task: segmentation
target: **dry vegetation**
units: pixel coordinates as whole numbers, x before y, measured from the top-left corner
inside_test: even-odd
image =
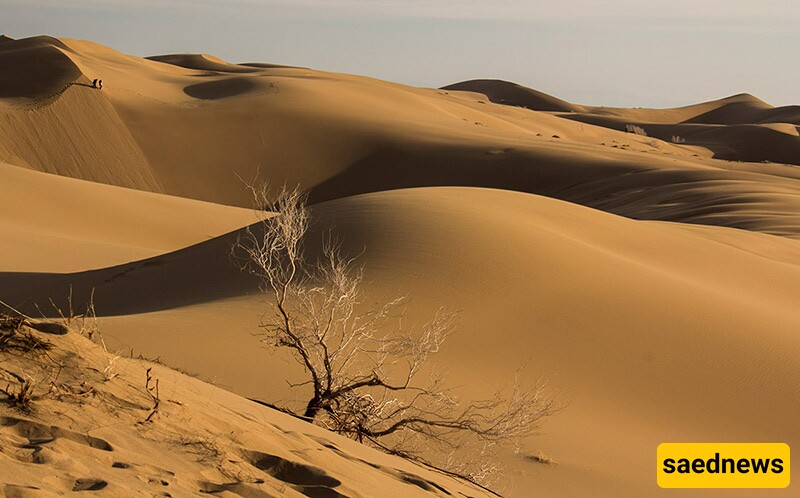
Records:
[[[647,133],[644,128],[640,127],[641,126],[631,124],[627,124],[625,128],[628,133],[632,133],[641,136],[648,136]]]
[[[499,445],[517,445],[536,430],[543,419],[558,411],[555,398],[547,394],[543,381],[527,386],[515,379],[489,399],[461,401],[442,376],[432,372],[427,363],[456,331],[456,314],[441,308],[420,331],[408,331],[402,325],[404,298],[399,298],[377,305],[368,305],[360,287],[365,272],[355,259],[346,256],[330,231],[323,238],[319,258],[309,258],[306,237],[310,214],[300,190],[281,189],[274,203],[268,203],[267,187],[253,188],[257,207],[271,206],[279,214],[271,218],[262,212],[260,223],[245,230],[231,250],[240,268],[257,276],[271,306],[261,323],[261,339],[266,346],[283,350],[302,366],[308,378],[295,386],[309,393],[306,405],[293,413],[360,442],[368,442],[388,452],[416,459],[473,481],[490,482],[498,468],[491,451]]]
[[[114,496],[128,496],[144,492],[152,496],[189,496],[229,492],[244,496],[375,496],[379,487],[390,489],[393,496],[420,495],[420,488],[446,490],[445,486],[472,495],[481,495],[478,488],[465,489],[462,484],[419,468],[375,462],[375,458],[348,454],[340,449],[341,441],[328,441],[321,430],[164,367],[141,360],[110,355],[99,342],[99,334],[95,325],[94,342],[74,328],[63,330],[64,324],[0,314],[0,395],[0,496],[53,496],[78,491],[105,491]],[[357,478],[345,481],[348,471],[357,476],[372,472],[370,482],[363,485]],[[119,371],[111,378],[104,369],[113,357]],[[167,379],[171,388],[165,396],[159,377]],[[341,479],[328,474],[327,465],[334,468]],[[317,431],[298,432],[298,424]],[[302,456],[308,452],[313,455],[311,462]],[[55,329],[59,334],[41,332]]]
[[[52,348],[52,344],[48,341],[41,338],[29,328],[30,323],[25,317],[0,314],[0,357],[30,357],[40,364],[50,358],[43,359],[44,353]],[[30,412],[33,403],[38,382],[25,371],[16,371],[6,368],[5,361],[0,364],[0,374],[3,378],[4,387],[0,387],[0,394],[5,395],[5,402],[12,407],[25,412]]]

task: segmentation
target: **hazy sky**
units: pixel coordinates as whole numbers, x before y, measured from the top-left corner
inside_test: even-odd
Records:
[[[180,52],[210,53],[233,62],[272,62],[366,75],[419,86],[440,86],[470,78],[498,78],[514,81],[581,104],[671,107],[748,91],[775,105],[800,104],[800,0],[281,0],[0,0],[0,30],[15,38],[42,34],[91,40],[126,53],[140,56]]]

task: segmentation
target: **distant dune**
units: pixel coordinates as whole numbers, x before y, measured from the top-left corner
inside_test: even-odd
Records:
[[[154,367],[173,401],[161,431],[192,430],[192,437],[218,432],[232,462],[264,482],[206,472],[165,440],[139,442],[130,424],[116,428],[95,404],[87,408],[104,426],[91,434],[121,448],[120,458],[78,446],[64,435],[91,431],[87,421],[46,418],[17,422],[10,408],[0,407],[0,485],[17,486],[24,480],[56,494],[89,477],[133,490],[137,478],[161,476],[178,490],[266,497],[266,493],[306,496],[479,496],[480,491],[402,461],[379,454],[239,397],[292,404],[302,398],[286,384],[303,378],[298,366],[264,350],[255,333],[265,308],[256,280],[233,267],[229,250],[239,232],[256,220],[245,183],[256,179],[308,188],[313,206],[309,250],[313,254],[323,233],[333,229],[350,255],[363,254],[367,303],[409,295],[406,325],[417,328],[441,305],[462,311],[460,328],[432,365],[447,372],[463,398],[488,396],[524,363],[524,381],[546,378],[569,405],[516,453],[503,453],[508,496],[685,496],[657,488],[652,465],[658,443],[666,441],[779,441],[800,446],[800,369],[800,137],[796,106],[776,108],[748,94],[672,109],[627,109],[573,104],[514,83],[478,79],[437,89],[416,88],[363,77],[267,64],[232,64],[208,55],[182,54],[139,59],[87,41],[41,37],[25,40],[0,40],[0,300],[29,314],[57,315],[55,308],[81,307],[93,293],[106,348],[155,359],[210,380],[230,393],[160,367]],[[120,384],[97,384],[99,390],[128,402],[125,421],[142,413],[145,362],[124,360]],[[319,477],[309,489],[275,476],[263,455],[278,455]],[[108,354],[74,334],[59,337],[59,348],[87,348],[86,365],[100,374]],[[45,468],[59,472],[59,481],[43,481],[35,464],[10,456],[31,443],[44,447]],[[61,435],[48,446],[19,427]],[[169,462],[180,454],[168,479],[149,454]],[[110,465],[117,460],[135,465],[129,475]],[[691,496],[728,497],[713,490],[695,490]],[[90,87],[94,78],[104,79],[102,91]],[[533,457],[541,454],[557,463],[548,466]],[[791,488],[770,494],[792,496]]]
[[[800,106],[774,107],[749,94],[742,94],[720,101],[725,104],[685,121],[691,123],[721,124],[732,125],[739,124],[782,123],[788,123],[800,125]]]
[[[533,110],[540,111],[571,112],[584,112],[585,108],[565,101],[553,96],[510,82],[499,80],[484,80],[471,80],[441,87],[447,90],[456,90],[474,92],[486,95],[492,102],[523,107]]]
[[[621,131],[632,125],[640,127],[650,136],[662,141],[701,146],[713,152],[714,157],[734,161],[746,161],[757,162],[765,161],[800,165],[800,138],[798,132],[800,121],[800,106],[789,106],[776,108],[749,94],[740,94],[714,101],[673,109],[637,109],[579,106],[513,83],[494,80],[472,80],[443,87],[447,89],[472,91],[485,94],[494,102],[507,105],[526,107],[533,110],[554,112],[561,117]]]
[[[254,68],[250,68],[230,63],[216,57],[205,54],[171,54],[169,55],[153,56],[146,58],[158,62],[162,62],[189,69],[218,72],[231,73],[252,73],[258,70]]]

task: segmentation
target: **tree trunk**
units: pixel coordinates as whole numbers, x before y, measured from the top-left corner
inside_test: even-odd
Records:
[[[308,403],[303,417],[311,421],[315,420],[316,417],[320,409],[321,400],[319,396],[314,396]]]

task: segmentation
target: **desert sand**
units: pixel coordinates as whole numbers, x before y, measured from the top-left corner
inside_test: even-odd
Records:
[[[13,367],[47,377],[56,363],[65,366],[59,373],[58,388],[36,402],[35,421],[29,413],[4,412],[0,417],[0,436],[3,464],[0,468],[3,497],[58,496],[75,492],[91,492],[107,496],[200,496],[208,494],[249,497],[288,496],[422,496],[456,494],[464,496],[488,496],[482,490],[398,458],[389,456],[166,367],[139,360],[124,359],[110,354],[72,328],[64,335],[43,334],[23,329],[48,345],[48,349],[34,354],[42,364],[37,373],[28,360],[4,362],[4,368]]]
[[[653,467],[656,445],[666,441],[772,441],[800,445],[800,335],[800,115],[797,107],[776,108],[747,94],[675,109],[625,109],[573,104],[538,91],[495,80],[474,80],[437,89],[415,88],[364,77],[265,64],[233,64],[208,55],[180,54],[139,59],[87,41],[39,37],[0,43],[0,299],[30,316],[55,315],[54,307],[85,303],[92,291],[106,350],[75,332],[51,338],[59,355],[74,350],[84,357],[66,374],[78,384],[84,370],[99,393],[84,401],[45,399],[31,416],[2,405],[0,482],[9,496],[34,496],[26,486],[57,493],[87,484],[110,496],[148,485],[176,496],[201,490],[246,496],[305,495],[344,496],[480,495],[480,489],[367,448],[247,400],[294,403],[299,397],[286,383],[303,379],[299,367],[264,349],[254,334],[265,306],[257,282],[231,265],[229,249],[239,230],[257,221],[244,181],[257,177],[309,189],[313,216],[311,240],[334,228],[349,254],[363,253],[368,295],[378,301],[404,294],[410,298],[408,321],[420,323],[441,305],[461,310],[460,329],[436,359],[465,399],[485,397],[523,364],[529,383],[544,377],[567,405],[516,453],[503,454],[507,496],[686,496],[677,490],[658,490]],[[164,363],[152,366],[168,402],[147,429],[138,424],[148,413],[143,371],[151,365],[139,355]],[[285,461],[313,468],[314,482],[293,482],[275,468]],[[757,496],[750,490],[694,490],[692,496]],[[220,466],[211,469],[195,450],[210,440]],[[113,354],[120,354],[118,376],[107,381],[101,375]],[[115,453],[87,443],[86,433],[109,444]],[[121,400],[110,414],[103,399]],[[626,125],[641,127],[647,135],[626,132]],[[102,91],[90,87],[94,78],[104,79]],[[531,457],[542,454],[556,463],[544,464]],[[769,495],[793,496],[791,487]]]

